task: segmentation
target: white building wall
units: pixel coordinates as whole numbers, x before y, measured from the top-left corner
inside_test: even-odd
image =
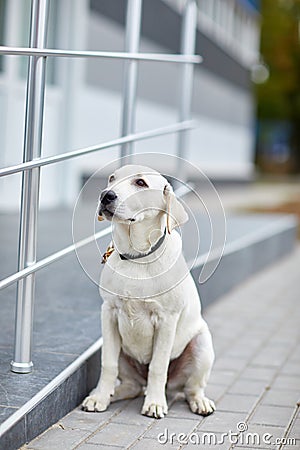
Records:
[[[221,177],[248,178],[253,171],[253,131],[252,127],[253,113],[253,105],[252,94],[219,77],[213,75],[204,70],[195,69],[193,116],[199,123],[199,129],[191,132],[189,148],[186,153],[187,158],[211,175]],[[82,115],[81,144],[87,145],[115,138],[120,133],[120,124],[122,73],[122,65],[118,62],[110,62],[108,67],[106,61],[94,60],[88,63],[86,75],[88,82],[85,86],[81,98],[82,103],[81,110],[86,112]],[[178,120],[178,109],[173,98],[177,98],[180,75],[180,67],[170,64],[140,63],[139,71],[140,75],[136,119],[136,128],[137,132],[170,124]],[[98,15],[89,16],[88,36],[89,46],[95,49],[100,41],[105,50],[121,51],[123,49],[124,35],[120,26]],[[157,152],[176,154],[177,136],[170,135],[135,143],[135,152]],[[86,174],[94,172],[99,165],[99,160],[105,163],[118,156],[118,149],[109,149],[81,160],[80,167]],[[144,39],[141,43],[141,52],[164,52],[162,48]],[[105,89],[101,88],[101,83],[105,84]],[[107,89],[111,84],[111,90]]]
[[[59,60],[56,69],[56,85],[47,85],[45,113],[43,156],[52,155],[114,139],[120,135],[122,62],[74,60]],[[227,82],[204,71],[196,70],[194,105],[194,118],[199,119],[199,129],[192,131],[189,148],[186,152],[187,157],[210,175],[225,177],[249,176],[253,170],[252,103],[251,95]],[[60,5],[60,20],[57,30],[59,36],[58,47],[80,49],[123,50],[124,33],[121,27],[105,18],[90,13],[88,0],[64,0]],[[21,162],[23,149],[25,81],[19,78],[18,57],[6,57],[6,71],[0,74],[0,147],[0,163],[2,167]],[[81,176],[92,172],[119,156],[119,148],[112,148],[83,157],[42,168],[40,207],[46,208],[59,206],[63,204],[73,205],[80,188]],[[176,105],[158,102],[148,94],[143,95],[143,87],[147,86],[158,69],[142,66],[136,117],[136,130],[141,131],[173,123],[178,117]],[[0,179],[0,210],[16,210],[19,205],[21,174]],[[158,152],[175,154],[176,148],[176,136],[170,135],[135,143],[135,152]],[[18,36],[22,15],[19,0],[10,0],[9,5],[6,45],[20,45]],[[159,77],[160,89],[165,85],[167,90],[177,83],[179,70],[168,66],[160,68]],[[101,86],[101,81],[108,66],[112,77],[116,79],[111,89]],[[144,39],[141,46],[142,51],[165,51]],[[215,102],[219,102],[218,110],[223,111],[220,118],[214,113]],[[233,120],[233,110],[241,121]],[[102,64],[103,70],[97,71],[97,64]],[[98,84],[93,81],[93,77],[99,79]],[[209,107],[212,101],[214,108]]]

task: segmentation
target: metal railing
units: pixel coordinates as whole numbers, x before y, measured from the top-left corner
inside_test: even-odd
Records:
[[[195,54],[196,19],[197,13],[196,0],[186,0],[183,16],[180,54],[161,54],[139,53],[139,49],[142,7],[142,0],[127,0],[125,52],[80,51],[46,49],[47,26],[49,9],[49,0],[32,0],[30,35],[30,48],[25,48],[0,46],[0,55],[25,55],[29,56],[25,120],[23,163],[0,169],[0,176],[7,176],[17,173],[22,173],[22,188],[19,237],[18,271],[0,281],[0,290],[17,282],[14,359],[11,363],[11,371],[19,373],[29,373],[32,369],[32,344],[33,310],[35,290],[35,272],[51,264],[77,249],[110,233],[110,227],[65,248],[37,262],[36,259],[38,208],[39,210],[40,171],[42,167],[112,147],[121,146],[121,154],[127,162],[133,153],[133,142],[178,132],[178,143],[177,154],[183,158],[186,146],[187,131],[196,125],[190,118],[194,64],[201,62],[201,57]],[[44,112],[45,70],[47,57],[84,58],[112,58],[125,60],[121,137],[104,143],[49,157],[41,157]],[[179,109],[179,121],[170,125],[138,133],[134,132],[138,70],[138,64],[143,61],[152,61],[182,64],[181,85],[181,97]]]

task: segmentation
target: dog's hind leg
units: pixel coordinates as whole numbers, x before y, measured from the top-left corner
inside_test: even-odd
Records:
[[[118,377],[121,383],[115,387],[114,395],[111,398],[111,402],[127,399],[135,398],[143,394],[144,390],[142,385],[145,385],[145,381],[137,372],[134,367],[130,365],[122,352],[121,353],[119,363],[119,373]]]
[[[134,381],[124,381],[126,382],[121,382],[121,384],[117,386],[116,386],[114,395],[111,398],[111,402],[115,402],[121,400],[129,399],[137,397],[141,395],[142,395],[143,391],[142,386],[137,384],[136,385]]]
[[[192,360],[189,365],[190,372],[184,387],[186,398],[192,412],[206,416],[212,414],[216,408],[213,401],[207,398],[204,393],[214,360],[214,354],[211,335],[207,327],[205,327],[194,340],[192,352],[193,355]]]

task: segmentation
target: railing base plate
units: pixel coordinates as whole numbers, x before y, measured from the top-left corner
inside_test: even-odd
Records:
[[[33,368],[33,364],[32,361],[31,361],[27,363],[20,363],[13,361],[12,360],[10,365],[11,367],[11,371],[17,373],[28,373],[32,372]]]

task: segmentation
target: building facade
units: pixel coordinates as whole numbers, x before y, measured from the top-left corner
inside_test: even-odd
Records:
[[[195,75],[192,108],[193,117],[199,121],[199,128],[191,132],[189,145],[185,152],[187,158],[212,178],[250,178],[253,172],[254,148],[254,104],[250,79],[251,67],[259,60],[259,1],[249,0],[198,0],[198,28],[196,40],[196,53],[203,55],[203,63],[195,68]],[[121,100],[123,77],[123,61],[102,59],[48,59],[43,148],[43,157],[104,142],[119,136],[121,127]],[[51,0],[47,48],[124,51],[125,0]],[[1,56],[0,61],[0,166],[5,167],[22,161],[27,57]],[[138,97],[136,119],[136,131],[142,131],[172,123],[178,119],[180,67],[166,63],[142,62],[139,67]],[[42,168],[40,205],[45,208],[73,204],[79,191],[83,177],[87,176],[119,155],[119,148],[112,148],[91,155]],[[176,53],[180,51],[181,14],[186,0],[144,0],[140,50],[144,52]],[[0,45],[29,46],[30,0],[0,0]],[[19,204],[21,174],[15,174],[0,180],[0,210],[15,210]],[[176,136],[168,135],[135,144],[135,152],[153,152],[174,154],[176,150]]]

